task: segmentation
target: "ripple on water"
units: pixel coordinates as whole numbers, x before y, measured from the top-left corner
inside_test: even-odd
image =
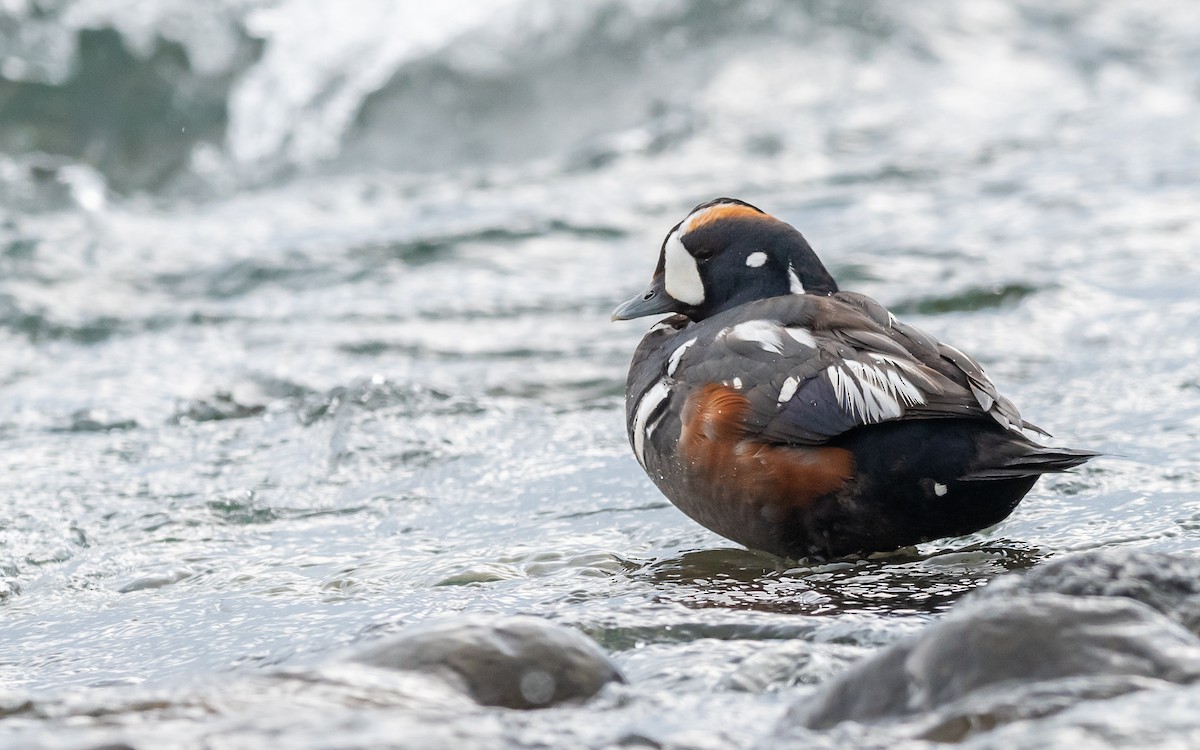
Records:
[[[852,559],[796,566],[792,562],[761,553],[738,550],[710,550],[686,552],[676,558],[654,561],[639,573],[653,581],[662,599],[697,608],[734,606],[755,611],[802,614],[860,613],[894,616],[931,614],[943,611],[965,594],[1003,572],[1027,569],[1039,560],[1042,554],[1028,546],[997,541],[941,550],[912,548],[865,559]]]

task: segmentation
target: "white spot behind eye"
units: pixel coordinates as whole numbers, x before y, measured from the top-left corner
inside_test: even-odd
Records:
[[[807,292],[791,264],[789,264],[788,272],[789,278],[789,285],[790,291],[794,294],[803,294]]]
[[[745,263],[748,267],[758,268],[764,265],[767,259],[766,253],[760,251],[756,251],[747,256]]]
[[[654,427],[647,428],[647,423],[655,409],[669,396],[669,388],[665,382],[660,381],[650,388],[641,399],[635,411],[634,426],[632,431],[633,435],[635,455],[644,469],[646,464],[644,455],[645,441]]]
[[[691,256],[681,242],[678,229],[668,239],[665,244],[664,285],[667,293],[676,300],[692,305],[700,305],[704,300],[704,288],[695,259]]]
[[[936,496],[940,497],[946,495],[948,491],[947,485],[940,483],[934,482],[934,492]]]

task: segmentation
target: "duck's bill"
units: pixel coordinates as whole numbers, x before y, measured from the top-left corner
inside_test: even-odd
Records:
[[[644,291],[617,307],[612,314],[612,321],[628,320],[651,315],[678,312],[678,302],[665,292],[660,282],[656,278]]]

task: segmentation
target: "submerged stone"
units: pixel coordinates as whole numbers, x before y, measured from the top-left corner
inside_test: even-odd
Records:
[[[1051,592],[1074,596],[1124,597],[1138,601],[1176,620],[1193,632],[1200,635],[1200,558],[1183,554],[1171,554],[1129,549],[1108,548],[1056,558],[1034,568],[1022,575],[1004,575],[972,595],[973,600],[1011,597],[1028,593]]]
[[[779,728],[827,729],[845,721],[874,722],[929,714],[924,734],[929,739],[952,740],[963,731],[1016,718],[1053,712],[1089,698],[1106,697],[1166,683],[1187,683],[1200,679],[1200,639],[1141,603],[1120,598],[1077,597],[1044,592],[1005,600],[991,599],[966,604],[911,639],[889,647],[827,683],[815,696],[794,706]]]
[[[567,702],[581,702],[593,697],[604,685],[625,680],[602,649],[588,637],[571,629],[532,617],[500,617],[466,616],[417,625],[389,639],[362,649],[354,655],[353,660],[378,667],[429,673],[448,679],[463,688],[475,701],[483,705],[522,709],[547,707]]]

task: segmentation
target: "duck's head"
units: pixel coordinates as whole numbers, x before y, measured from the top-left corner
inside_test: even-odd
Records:
[[[754,300],[791,294],[829,295],[837,291],[837,285],[800,232],[790,225],[745,202],[730,198],[719,198],[697,206],[667,234],[661,248],[657,266],[650,284],[643,292],[617,307],[612,316],[615,321],[665,313],[680,313],[695,321]]]

